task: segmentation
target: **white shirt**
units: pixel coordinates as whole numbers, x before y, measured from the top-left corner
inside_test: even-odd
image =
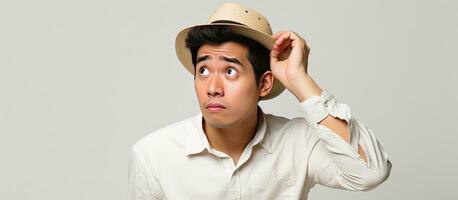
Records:
[[[390,174],[391,164],[386,153],[372,131],[359,121],[351,117],[350,108],[345,104],[341,104],[325,89],[320,96],[311,97],[298,104],[305,116],[292,119],[262,113],[256,133],[241,155],[236,166],[230,156],[211,147],[202,128],[202,113],[153,132],[138,141],[132,148],[129,169],[128,200],[175,199],[210,199],[214,200],[231,199],[307,199],[309,191],[315,184],[349,190],[369,190],[381,184]],[[329,115],[348,121],[351,136],[349,144],[330,129],[317,123]],[[359,143],[367,155],[367,164],[357,152]]]

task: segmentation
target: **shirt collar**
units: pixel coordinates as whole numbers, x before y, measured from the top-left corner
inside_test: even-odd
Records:
[[[206,135],[203,130],[202,123],[203,117],[201,112],[200,112],[191,118],[191,123],[186,135],[185,142],[185,150],[186,156],[200,153],[206,149],[210,152],[210,146]],[[270,137],[270,133],[269,133],[265,114],[259,106],[258,108],[259,112],[258,113],[258,124],[257,129],[255,135],[252,140],[248,145],[254,146],[260,144],[268,153],[272,153],[271,142]]]
[[[187,132],[185,140],[185,151],[186,155],[196,154],[201,152],[205,149],[210,147],[202,126],[202,116],[201,112],[200,112],[193,117],[192,117],[190,126],[189,127],[186,131]]]

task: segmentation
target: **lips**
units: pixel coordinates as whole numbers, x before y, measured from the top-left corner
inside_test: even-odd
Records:
[[[210,103],[206,105],[206,108],[211,111],[217,111],[227,108],[223,105],[218,103]]]

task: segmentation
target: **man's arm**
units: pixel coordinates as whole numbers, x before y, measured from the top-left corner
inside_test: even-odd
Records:
[[[352,118],[348,105],[338,103],[336,99],[325,90],[321,89],[307,73],[307,64],[308,54],[310,50],[305,41],[293,32],[280,32],[274,35],[276,42],[271,53],[271,66],[272,74],[300,101],[300,105],[305,114],[305,120],[309,125],[309,129],[318,140],[313,149],[309,158],[308,169],[309,178],[312,184],[318,183],[329,187],[352,190],[370,190],[384,181],[389,175],[391,168],[391,163],[388,159],[386,153],[370,129],[357,120]]]
[[[271,66],[272,72],[276,78],[280,80],[290,92],[292,92],[301,103],[313,96],[318,96],[323,92],[317,84],[307,73],[308,57],[310,50],[304,39],[293,32],[278,32],[273,37],[277,40],[271,53]],[[318,123],[332,130],[350,144],[350,133],[348,129],[348,123],[345,121],[329,115],[325,119]],[[367,163],[367,157],[361,146],[358,145],[358,152]]]

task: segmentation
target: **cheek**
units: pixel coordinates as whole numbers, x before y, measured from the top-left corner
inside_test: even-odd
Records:
[[[256,99],[257,101],[257,88],[255,84],[249,81],[252,81],[250,80],[240,80],[242,81],[238,81],[231,83],[227,84],[226,91],[226,97],[236,100],[236,102],[241,104],[250,103],[249,99]]]
[[[203,83],[196,81],[194,83],[194,87],[196,95],[199,101],[200,101],[206,96],[207,92],[205,88]]]

